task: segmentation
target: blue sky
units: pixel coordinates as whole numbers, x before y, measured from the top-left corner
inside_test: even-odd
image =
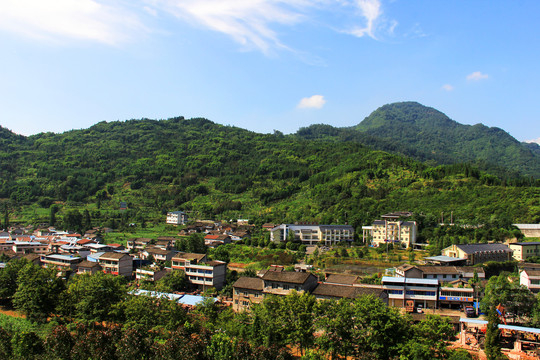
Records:
[[[303,126],[319,123],[341,126],[354,126],[379,106],[396,101],[416,101],[439,110],[462,124],[481,123],[502,128],[519,140],[540,139],[540,27],[537,21],[540,11],[540,1],[345,0],[1,0],[0,8],[0,125],[24,136],[47,131],[57,132],[88,127],[97,122],[137,118],[204,117],[218,123],[266,133],[275,130],[290,133]]]

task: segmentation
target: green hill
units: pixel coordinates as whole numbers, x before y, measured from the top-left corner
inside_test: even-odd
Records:
[[[196,217],[224,219],[245,217],[264,222],[316,221],[322,223],[348,223],[358,226],[369,222],[383,213],[398,210],[410,210],[436,219],[441,212],[454,212],[454,218],[464,222],[540,222],[539,185],[530,179],[503,180],[465,164],[431,167],[406,157],[370,149],[356,141],[325,141],[300,139],[294,136],[260,134],[234,127],[219,125],[205,119],[185,119],[180,117],[161,121],[147,119],[99,123],[87,129],[70,131],[60,134],[44,133],[28,137],[5,134],[12,144],[0,149],[0,199],[39,221],[48,221],[38,211],[56,202],[63,212],[73,208],[94,210],[93,217],[105,216],[117,210],[121,200],[127,202],[129,209],[123,216],[130,219],[143,217],[159,219],[168,209],[190,210]]]
[[[514,177],[520,174],[540,178],[540,153],[533,145],[521,143],[501,129],[487,127],[481,124],[472,125],[462,125],[438,111],[415,102],[403,102],[385,105],[377,109],[355,127],[330,129],[317,125],[299,130],[296,135],[303,138],[334,139],[349,141],[357,141],[381,150],[400,153],[422,161],[428,161],[433,164],[470,163],[503,177]]]

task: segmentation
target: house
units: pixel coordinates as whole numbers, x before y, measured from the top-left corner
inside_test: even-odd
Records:
[[[288,295],[293,290],[300,292],[310,292],[317,286],[318,280],[316,276],[310,273],[266,270],[261,277],[264,283],[263,291],[265,294],[282,295]]]
[[[474,265],[489,261],[501,261],[499,262],[510,261],[512,258],[512,250],[507,245],[498,243],[479,243],[477,244],[470,244],[452,245],[442,250],[442,255],[457,258],[465,259],[467,265]]]
[[[410,278],[423,278],[423,273],[420,269],[415,266],[408,264],[404,264],[395,268],[395,272],[396,276]]]
[[[540,242],[517,242],[515,243],[511,243],[507,246],[513,251],[513,258],[518,261],[525,261],[531,257],[536,257],[540,256]]]
[[[271,231],[275,226],[276,228],[276,224],[272,223],[266,223],[262,225],[262,227],[264,230]]]
[[[99,264],[99,263],[86,260],[84,260],[77,265],[77,273],[80,274],[86,273],[93,274],[103,270]]]
[[[77,269],[77,265],[84,259],[80,257],[72,255],[56,254],[50,254],[48,255],[42,255],[40,261],[43,267],[49,268],[53,268],[57,269],[61,271],[73,270]]]
[[[439,288],[439,307],[444,307],[461,309],[465,306],[472,306],[474,301],[474,289],[471,287],[461,287],[457,286],[444,286]]]
[[[226,263],[222,261],[208,261],[205,254],[185,253],[177,253],[172,259],[172,269],[181,270],[185,272],[187,280],[193,285],[203,289],[210,287],[215,287],[218,291],[222,289],[225,283],[226,269]]]
[[[155,241],[154,240],[149,238],[131,238],[126,241],[126,249],[129,250],[141,250],[143,249],[150,244],[151,244]]]
[[[175,225],[185,225],[188,221],[188,215],[185,213],[181,211],[174,211],[172,212],[168,212],[167,215],[166,223],[168,224]]]
[[[215,243],[226,244],[231,243],[231,238],[229,235],[223,234],[209,234],[204,237],[205,245],[209,246],[211,245],[215,245]]]
[[[104,252],[110,252],[116,250],[116,248],[109,245],[94,243],[88,243],[85,245],[84,246],[89,249],[91,253]]]
[[[143,268],[140,268],[136,269],[135,276],[137,281],[141,281],[141,280],[154,282],[157,281],[166,275],[172,270],[163,268],[156,267],[147,267]]]
[[[413,247],[416,242],[417,236],[417,225],[415,221],[403,221],[402,218],[412,216],[412,213],[408,212],[396,212],[393,213],[382,215],[382,220],[375,220],[371,226],[363,226],[363,239],[365,243],[370,239],[372,245],[377,247],[389,243],[398,245],[402,248],[406,248]]]
[[[110,273],[116,275],[121,275],[129,278],[132,276],[133,268],[133,258],[129,255],[124,253],[114,252],[104,252],[97,260],[100,265],[105,273]]]
[[[535,270],[525,269],[527,270],[522,270],[520,273],[520,285],[522,285],[528,288],[531,292],[536,293],[540,292],[540,268],[539,270]]]
[[[176,253],[176,251],[170,250],[164,250],[160,248],[156,247],[148,247],[142,251],[141,252],[141,257],[142,259],[146,259],[153,258],[155,262],[160,262],[165,263],[163,262],[171,261],[174,256]]]
[[[240,277],[233,285],[233,311],[237,312],[239,311],[246,310],[250,308],[251,304],[257,304],[261,302],[264,297],[263,290],[264,286],[264,282],[261,278],[257,277]]]
[[[285,224],[281,224],[270,230],[270,237],[271,241],[280,242],[285,241],[292,237],[306,245],[314,245],[318,244],[331,245],[343,242],[350,243],[354,240],[354,228],[349,225],[307,225]]]
[[[234,241],[241,241],[246,239],[250,237],[250,236],[247,231],[234,231],[230,236],[231,240]]]
[[[441,284],[444,283],[453,281],[458,279],[461,277],[461,273],[457,269],[456,267],[450,266],[416,266],[416,268],[422,272],[422,278],[427,279],[437,279]]]
[[[436,279],[423,279],[399,277],[393,277],[383,276],[382,281],[383,289],[388,293],[388,303],[390,306],[401,307],[406,307],[408,301],[413,301],[416,308],[419,304],[425,308],[438,308],[438,303],[439,281]]]

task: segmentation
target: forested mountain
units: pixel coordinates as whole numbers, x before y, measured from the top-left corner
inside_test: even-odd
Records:
[[[540,178],[540,150],[533,145],[521,143],[501,129],[487,127],[481,124],[472,125],[462,125],[450,119],[443,113],[415,102],[402,102],[385,105],[373,112],[358,125],[350,128],[335,128],[317,125],[299,130],[296,135],[302,138],[337,139],[344,141],[357,141],[381,150],[400,153],[422,161],[430,161],[437,164],[472,163],[481,168],[502,176],[515,176],[519,174]]]
[[[70,131],[61,134],[47,133],[24,137],[3,130],[1,136],[4,145],[0,149],[0,199],[17,207],[35,204],[47,209],[54,201],[63,208],[84,207],[106,211],[117,209],[120,201],[126,201],[133,216],[156,217],[171,209],[191,210],[196,217],[226,219],[242,217],[274,222],[316,221],[322,223],[348,223],[358,226],[369,222],[383,213],[398,210],[408,210],[424,214],[434,223],[441,212],[454,212],[454,218],[466,223],[495,222],[507,224],[514,222],[540,222],[539,183],[529,178],[501,179],[465,164],[430,167],[412,159],[371,149],[356,141],[315,141],[279,134],[260,134],[234,127],[219,125],[205,119],[185,119],[180,117],[161,121],[147,119],[99,123],[87,129]]]

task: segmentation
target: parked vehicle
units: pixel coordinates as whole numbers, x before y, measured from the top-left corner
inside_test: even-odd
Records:
[[[466,306],[464,310],[466,315],[466,317],[470,318],[471,317],[475,317],[477,316],[476,311],[473,306]]]

